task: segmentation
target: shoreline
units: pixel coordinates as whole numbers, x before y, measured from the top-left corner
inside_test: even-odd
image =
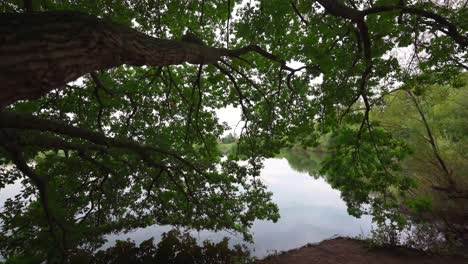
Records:
[[[387,264],[404,263],[415,264],[420,263],[431,264],[442,263],[459,264],[468,263],[468,258],[455,255],[451,256],[431,254],[413,249],[398,246],[392,247],[370,247],[364,240],[342,237],[335,238],[324,240],[318,243],[308,244],[299,248],[281,252],[277,254],[271,255],[255,262],[255,264],[284,264],[288,263],[301,264],[325,264],[334,263],[353,264],[370,263]]]

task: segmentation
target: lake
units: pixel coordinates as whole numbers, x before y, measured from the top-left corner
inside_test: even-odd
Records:
[[[251,230],[253,234],[254,244],[247,244],[255,256],[262,257],[270,253],[296,248],[309,243],[315,243],[336,235],[343,236],[349,236],[368,235],[371,227],[371,217],[365,216],[359,219],[348,215],[344,201],[340,197],[340,192],[333,189],[323,178],[315,179],[306,173],[296,171],[291,167],[286,159],[267,159],[260,176],[273,194],[273,199],[279,207],[281,218],[277,223],[265,221],[256,221]],[[107,236],[109,242],[105,243],[104,248],[114,245],[116,239],[125,240],[129,238],[138,243],[151,237],[155,237],[155,242],[159,242],[161,234],[170,230],[171,226],[153,226],[122,234],[111,235]],[[242,236],[228,233],[229,232],[192,231],[192,235],[201,241],[207,239],[218,241],[226,236],[231,238],[232,243],[242,243]],[[0,190],[0,205],[3,205],[6,198],[17,194],[21,184],[17,183]]]
[[[270,253],[296,248],[309,243],[315,243],[334,236],[349,236],[368,235],[371,227],[371,217],[365,216],[359,219],[351,216],[347,213],[347,208],[344,202],[340,197],[340,192],[333,189],[323,178],[315,179],[308,174],[296,171],[289,165],[287,159],[267,159],[261,174],[263,180],[273,194],[273,199],[278,205],[281,216],[280,220],[276,223],[265,221],[256,221],[251,229],[255,243],[248,246],[256,257],[262,257]],[[155,236],[155,242],[159,242],[159,238],[162,233],[170,230],[171,226],[153,226],[128,233],[108,236],[109,241],[104,247],[114,246],[116,239],[125,240],[129,238],[138,243],[151,237]],[[192,232],[192,235],[201,241],[207,239],[218,241],[226,236],[231,238],[232,243],[242,243],[242,236],[223,232],[216,232],[202,231],[200,232]]]

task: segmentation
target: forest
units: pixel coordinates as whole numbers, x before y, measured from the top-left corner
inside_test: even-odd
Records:
[[[460,254],[468,248],[468,9],[466,0],[97,0],[0,0],[0,197],[16,185],[18,190],[0,205],[0,263],[252,263],[256,261],[243,246],[230,244],[229,240],[199,242],[183,230],[231,232],[240,235],[245,242],[255,243],[251,230],[258,221],[279,222],[282,213],[264,177],[265,162],[273,158],[284,158],[296,170],[324,180],[339,193],[352,217],[371,216],[374,227],[370,239],[377,246],[402,246],[438,254]],[[172,226],[177,229],[166,233],[158,244],[150,236],[139,247],[130,241],[118,241],[114,247],[105,248],[109,235],[130,232],[153,226]],[[234,109],[240,113],[236,124],[229,124],[219,112],[223,109]]]

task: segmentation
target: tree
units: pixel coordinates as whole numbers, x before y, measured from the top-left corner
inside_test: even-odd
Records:
[[[467,15],[463,3],[438,4],[422,1],[350,1],[346,3],[334,0],[298,1],[214,1],[52,1],[3,1],[0,5],[0,84],[0,121],[3,164],[13,163],[16,169],[3,171],[1,185],[23,180],[22,195],[7,202],[2,215],[1,254],[17,261],[36,260],[65,261],[69,249],[79,246],[94,249],[101,245],[103,234],[156,224],[174,224],[195,228],[230,229],[246,233],[255,219],[277,220],[278,211],[261,181],[257,179],[263,157],[272,156],[289,143],[309,144],[316,138],[309,135],[338,129],[351,120],[361,119],[360,131],[373,131],[368,113],[379,97],[399,83],[417,80],[415,73],[423,72],[432,78],[428,82],[448,83],[465,67]],[[233,158],[222,162],[216,145],[225,128],[217,122],[214,110],[229,105],[241,107],[244,125],[236,148],[248,159],[247,165],[239,165]],[[410,49],[414,58],[408,69],[389,53],[398,47]],[[361,100],[365,109],[350,114],[353,105]],[[373,139],[358,131],[354,142]],[[81,76],[80,82],[69,83]],[[293,68],[291,61],[301,65]],[[383,169],[377,165],[377,174]]]
[[[413,210],[417,218],[422,218],[438,227],[439,231],[455,239],[466,240],[464,226],[466,222],[466,213],[465,209],[468,199],[468,179],[465,174],[468,169],[468,158],[466,151],[468,146],[467,136],[468,128],[464,120],[468,117],[467,100],[465,96],[468,90],[467,81],[467,74],[462,74],[455,86],[431,85],[412,87],[397,91],[385,98],[385,108],[375,113],[375,118],[397,138],[404,139],[413,150],[413,154],[403,163],[404,172],[419,183],[413,190],[410,201],[406,206]],[[405,110],[403,119],[401,109]]]
[[[234,135],[231,133],[228,134],[222,138],[221,139],[221,143],[224,144],[228,144],[235,143],[236,139],[235,135]]]

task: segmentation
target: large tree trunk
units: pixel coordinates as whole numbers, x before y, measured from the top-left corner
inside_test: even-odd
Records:
[[[228,55],[229,51],[225,49],[212,48],[192,42],[158,39],[136,31],[130,28],[102,20],[82,13],[61,11],[60,12],[0,14],[0,109],[18,100],[29,99],[35,99],[47,93],[54,88],[59,88],[83,75],[96,70],[112,68],[124,64],[137,66],[146,65],[152,66],[181,64],[186,62],[196,64],[211,64],[219,60],[220,56]]]

